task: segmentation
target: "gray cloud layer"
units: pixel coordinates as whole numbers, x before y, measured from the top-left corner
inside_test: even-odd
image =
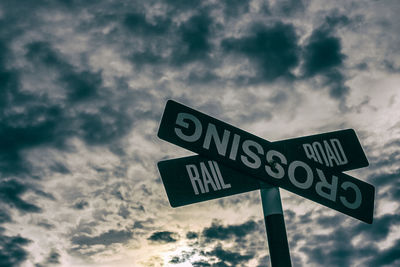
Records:
[[[344,117],[362,112],[369,104],[368,100],[357,109],[357,87],[351,76],[371,75],[380,70],[391,77],[398,75],[400,67],[395,56],[398,42],[395,36],[370,40],[371,46],[361,52],[353,47],[364,41],[362,23],[369,23],[374,32],[391,32],[396,24],[382,17],[374,18],[370,11],[381,10],[380,3],[368,2],[364,8],[353,2],[354,12],[336,5],[323,7],[316,1],[277,1],[271,2],[249,1],[195,1],[173,0],[147,2],[137,1],[119,5],[112,1],[44,1],[2,1],[0,7],[0,187],[0,266],[14,266],[29,260],[38,266],[62,264],[66,253],[85,259],[116,245],[124,246],[136,238],[155,246],[175,244],[182,240],[189,243],[192,250],[170,259],[171,264],[192,261],[195,255],[203,259],[191,262],[195,266],[244,266],[253,260],[261,266],[269,262],[268,254],[259,252],[266,247],[262,224],[251,219],[239,224],[226,224],[216,221],[198,231],[167,230],[158,225],[154,214],[165,210],[167,206],[153,163],[170,152],[154,140],[154,129],[166,98],[177,98],[215,114],[232,118],[248,126],[274,119],[281,113],[287,113],[288,122],[296,116],[297,108],[307,103],[306,94],[325,96]],[[328,216],[319,210],[321,218],[315,220],[315,211],[305,211],[300,216],[292,206],[286,215],[291,247],[295,253],[292,261],[298,265],[350,266],[357,263],[379,266],[399,264],[399,239],[391,240],[390,246],[382,250],[374,243],[390,240],[393,229],[399,225],[398,210],[380,212],[372,226],[343,224],[344,217]],[[385,145],[370,145],[366,150],[370,156],[371,166],[366,179],[376,185],[378,203],[398,202],[400,195],[398,160],[400,144],[394,134]],[[29,251],[29,245],[41,243],[27,233],[16,235],[17,224],[26,221],[26,215],[32,216],[32,226],[56,235],[70,228],[71,236],[63,236],[62,247],[70,247],[66,252],[43,246],[43,252]],[[296,230],[300,226],[311,231],[314,223],[336,234],[312,234]],[[219,205],[237,205],[243,198],[232,200],[221,200]],[[70,214],[54,218],[53,213],[60,211]],[[361,238],[360,244],[354,245],[349,241]],[[229,247],[233,243],[238,245],[233,251]],[[393,123],[393,133],[400,125]],[[306,120],[314,118],[305,113]],[[199,242],[207,247],[200,249]]]

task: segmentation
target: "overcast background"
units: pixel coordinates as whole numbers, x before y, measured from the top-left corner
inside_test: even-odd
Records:
[[[369,167],[347,173],[376,186],[374,223],[369,225],[285,191],[281,192],[293,266],[400,266],[400,53],[400,2],[396,0],[321,1],[317,0],[247,1],[210,0],[120,1],[104,0],[88,1],[68,0],[4,1],[0,5],[0,266],[266,266],[270,264],[259,195],[257,191],[174,209],[170,206],[155,164],[160,160],[193,154],[155,137],[166,100],[173,99],[271,141],[349,128],[354,128],[370,162]]]

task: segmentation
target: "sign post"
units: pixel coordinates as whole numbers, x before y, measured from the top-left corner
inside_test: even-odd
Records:
[[[277,187],[267,185],[269,184],[264,184],[260,190],[265,224],[270,255],[272,267],[278,266],[287,267],[291,267],[290,252],[287,237],[285,224],[280,195],[279,188]]]

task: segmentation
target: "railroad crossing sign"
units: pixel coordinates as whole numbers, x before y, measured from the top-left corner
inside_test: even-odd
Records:
[[[159,162],[158,166],[170,201],[172,206],[178,206],[249,191],[259,188],[258,181],[281,187],[294,193],[368,223],[372,223],[373,217],[374,193],[374,186],[341,172],[347,170],[368,166],[368,162],[355,133],[352,129],[274,142],[270,142],[212,117],[171,100],[166,105],[157,137],[192,151],[201,155],[192,157]]]
[[[208,200],[250,191],[260,189],[259,180],[221,164],[219,164],[215,161],[211,164],[209,159],[199,156],[191,156],[183,158],[167,160],[159,162],[158,166],[171,206],[176,207]],[[336,164],[335,168],[342,170],[348,170],[368,165],[360,144],[353,130],[343,130],[332,132],[274,142],[287,147],[287,150],[326,165],[329,166]],[[219,180],[223,180],[228,186],[219,186]]]

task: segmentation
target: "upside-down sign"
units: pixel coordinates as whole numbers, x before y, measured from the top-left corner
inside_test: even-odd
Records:
[[[356,137],[353,130],[345,130],[343,136],[339,131],[332,135],[321,136],[317,138],[309,137],[303,137],[302,141],[294,139],[272,143],[200,112],[171,100],[166,105],[158,134],[160,138],[197,153],[204,157],[215,161],[219,164],[233,169],[246,175],[243,179],[249,176],[282,188],[356,218],[371,224],[373,219],[374,191],[373,186],[346,174],[340,172],[340,171],[367,166],[368,162]],[[207,193],[202,191],[200,185],[200,173],[197,166],[197,173],[193,168],[185,167],[188,176],[197,187],[197,195]],[[215,175],[210,178],[206,177],[208,190],[220,191],[228,189],[214,183],[215,189],[211,180],[219,176]],[[218,168],[211,163],[207,169],[216,173]]]

